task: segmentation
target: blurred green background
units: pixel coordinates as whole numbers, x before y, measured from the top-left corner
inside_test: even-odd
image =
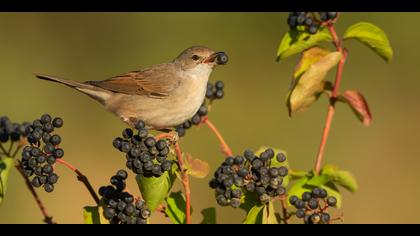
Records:
[[[219,128],[236,154],[242,153],[246,148],[257,149],[261,146],[271,146],[287,150],[293,169],[309,170],[313,167],[326,114],[327,100],[325,96],[306,112],[295,115],[292,119],[288,117],[285,101],[293,69],[298,57],[293,57],[279,63],[275,61],[279,40],[288,29],[286,23],[287,13],[0,13],[0,115],[8,115],[15,121],[33,120],[46,112],[65,118],[65,125],[61,132],[64,139],[65,159],[89,176],[95,188],[108,183],[109,177],[125,164],[125,158],[111,146],[111,142],[125,126],[118,118],[104,110],[97,102],[67,87],[34,79],[33,73],[46,73],[80,81],[105,79],[118,74],[171,60],[187,47],[194,45],[202,45],[227,52],[230,57],[229,65],[217,68],[211,77],[211,81],[222,80],[226,83],[225,99],[215,102],[210,118]],[[337,30],[341,35],[347,27],[359,21],[369,21],[381,27],[388,35],[394,50],[394,58],[389,65],[365,46],[355,41],[345,43],[350,51],[344,72],[342,89],[359,89],[370,103],[374,121],[370,128],[364,128],[346,105],[338,106],[326,152],[325,161],[351,171],[358,178],[360,189],[355,195],[344,191],[343,210],[345,223],[419,223],[420,174],[419,170],[420,106],[420,84],[418,55],[420,51],[420,32],[408,27],[420,20],[420,13],[343,13],[337,25]],[[59,167],[60,181],[52,195],[38,191],[55,220],[60,223],[83,223],[82,206],[94,204],[86,190],[66,168]],[[13,169],[5,202],[0,208],[0,223],[41,223],[42,216],[19,174]],[[214,169],[223,159],[217,140],[206,127],[192,129],[182,141],[183,149],[194,157],[208,161]],[[207,187],[209,178],[192,180],[193,223],[201,222],[200,209],[216,205],[212,190]],[[245,215],[241,210],[217,207],[218,223],[240,223]],[[152,223],[169,222],[156,213]],[[130,189],[135,192],[135,181],[131,180]]]

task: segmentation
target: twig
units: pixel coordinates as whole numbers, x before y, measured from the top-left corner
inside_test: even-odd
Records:
[[[76,173],[77,177],[78,180],[83,183],[89,192],[96,203],[97,204],[99,205],[100,204],[100,200],[92,186],[89,181],[87,177],[80,172],[80,171],[70,164],[65,161],[61,159],[57,159],[57,163],[58,163],[62,164],[71,170]]]
[[[28,189],[29,189],[37,204],[44,218],[44,222],[48,224],[55,224],[57,223],[53,221],[53,217],[48,215],[47,210],[43,203],[36,192],[30,181],[26,175],[25,175],[21,166],[21,162],[19,161],[18,160],[18,164],[15,165],[16,168],[21,175],[24,179]]]
[[[10,156],[10,153],[7,152],[1,143],[0,144],[0,148],[3,153],[7,156]]]
[[[184,163],[182,151],[180,147],[179,143],[177,139],[177,135],[172,133],[162,133],[155,136],[156,141],[157,140],[164,139],[168,139],[172,141],[173,141],[175,149],[176,154],[178,159],[178,163],[181,171],[181,181],[184,189],[186,200],[186,224],[191,224],[191,202],[190,197],[191,199],[191,194],[188,174],[186,172],[185,163]],[[164,206],[160,206],[158,210],[159,211],[167,216],[165,211],[164,210]]]
[[[209,117],[204,117],[202,121],[202,123],[206,124],[216,136],[219,141],[221,146],[221,150],[224,154],[224,155],[228,157],[233,155],[232,151],[225,141],[223,137],[220,132],[215,126],[208,118]]]
[[[10,155],[12,150],[14,146],[15,141],[14,143],[13,140],[10,144],[8,152],[9,156]]]
[[[185,193],[186,201],[186,224],[191,224],[191,202],[190,197],[191,199],[191,194],[188,174],[186,173],[185,164],[184,164],[182,152],[178,141],[175,144],[175,151],[178,159],[178,163],[180,167],[181,171],[182,182]]]
[[[26,143],[25,140],[23,140],[21,139],[17,147],[14,152],[11,156],[13,158],[15,158],[17,154],[20,150]]]
[[[335,111],[335,102],[336,102],[340,85],[344,66],[347,56],[347,51],[341,47],[341,42],[336,33],[334,27],[331,23],[328,28],[333,38],[334,45],[336,46],[338,51],[343,53],[342,57],[338,65],[335,82],[331,97],[330,98],[330,103],[328,109],[327,118],[325,124],[324,130],[322,135],[321,142],[316,160],[314,170],[317,175],[318,175],[321,169],[323,157],[324,157],[325,148],[328,138],[331,126]]]
[[[11,156],[13,158],[15,158],[17,154],[20,150],[22,147],[23,146],[19,145]]]
[[[290,223],[289,221],[290,217],[287,210],[287,203],[286,201],[287,197],[282,197],[280,200],[283,213],[283,217],[282,219],[284,223],[284,224],[288,224]]]

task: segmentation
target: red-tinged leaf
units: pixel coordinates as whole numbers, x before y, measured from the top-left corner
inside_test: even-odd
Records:
[[[186,157],[187,165],[187,173],[194,177],[199,178],[205,178],[208,174],[210,170],[210,167],[208,163],[199,159],[195,159],[191,157],[192,156],[188,154]]]
[[[363,95],[360,92],[356,91],[352,91],[348,90],[339,96],[339,100],[348,104],[359,119],[365,126],[370,126],[370,125],[372,121],[372,116],[367,102]]]

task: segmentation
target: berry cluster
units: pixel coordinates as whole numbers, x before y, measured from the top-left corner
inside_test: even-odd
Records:
[[[145,127],[145,123],[142,121],[138,121],[135,127],[137,131],[135,135],[133,130],[129,128],[125,129],[122,133],[122,137],[117,137],[113,142],[113,146],[120,151],[126,154],[126,160],[127,158],[126,166],[136,174],[146,177],[153,177],[151,176],[159,177],[166,171],[170,170],[172,166],[172,161],[166,159],[170,151],[169,146],[166,140],[161,140],[157,141],[154,137],[150,136],[148,131]]]
[[[211,180],[209,184],[211,188],[215,189],[216,195],[216,200],[219,205],[224,206],[230,205],[236,209],[241,203],[241,198],[246,192],[255,193],[258,195],[260,202],[264,204],[269,202],[271,198],[286,195],[286,189],[282,186],[283,180],[288,174],[288,169],[284,166],[276,167],[272,165],[275,160],[277,163],[283,163],[287,160],[285,154],[279,153],[276,155],[273,149],[269,148],[257,156],[250,150],[245,151],[244,156],[228,157],[217,170],[214,175],[214,179]]]
[[[110,181],[111,185],[100,187],[99,192],[100,196],[102,197],[101,202],[105,205],[103,214],[106,219],[112,224],[147,224],[147,219],[151,216],[151,211],[147,207],[143,200],[135,200],[133,196],[127,192],[123,191],[126,187],[125,181],[128,177],[128,173],[123,170],[119,170],[115,176],[111,177]]]
[[[206,93],[206,98],[210,100],[211,101],[218,99],[222,99],[224,96],[224,85],[223,81],[217,81],[214,85],[208,81]]]
[[[210,103],[215,100],[222,99],[224,96],[224,83],[221,81],[217,81],[214,85],[208,81],[206,93],[206,98],[205,100],[197,112],[191,119],[186,121],[182,124],[176,127],[176,131],[177,131],[179,137],[181,137],[185,136],[186,132],[186,130],[190,129],[193,125],[199,125],[201,122],[203,117],[205,117],[208,113],[208,108],[206,104],[206,100]]]
[[[8,117],[4,116],[5,117],[0,117],[0,143],[5,143],[9,141],[9,140],[13,142],[19,141],[21,137],[26,137],[29,133],[30,132],[29,127],[31,126],[30,123],[26,122],[22,124],[17,123],[13,123]]]
[[[288,201],[297,209],[296,213],[296,217],[303,219],[305,224],[329,224],[331,220],[331,216],[328,213],[328,207],[335,207],[337,203],[337,199],[332,196],[328,196],[327,191],[321,188],[315,188],[310,192],[304,192],[300,199],[296,196],[291,196]]]
[[[58,180],[58,175],[54,173],[53,165],[55,164],[57,158],[62,158],[64,155],[64,150],[58,147],[62,141],[61,137],[57,134],[53,134],[54,130],[63,126],[63,120],[60,118],[52,118],[49,114],[44,114],[40,119],[34,120],[32,124],[27,127],[29,134],[27,138],[30,145],[25,147],[22,152],[21,166],[25,174],[28,178],[34,176],[31,181],[32,185],[37,188],[42,186],[46,192],[52,192],[54,189],[54,184],[56,184]]]
[[[337,16],[337,12],[290,12],[289,16],[287,21],[290,28],[291,29],[298,29],[299,26],[302,26],[303,29],[307,30],[308,33],[312,34],[316,34],[322,23],[327,21],[334,20]]]

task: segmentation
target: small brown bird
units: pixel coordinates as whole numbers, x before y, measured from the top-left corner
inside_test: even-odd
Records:
[[[216,52],[206,47],[196,46],[187,49],[171,62],[153,66],[144,70],[134,71],[102,81],[89,81],[82,83],[46,75],[35,75],[40,79],[61,83],[76,89],[100,102],[108,110],[114,113],[130,126],[134,126],[137,121],[143,120],[148,128],[157,130],[173,128],[191,118],[198,110],[204,100],[209,76],[216,65],[226,64],[228,60],[227,55],[223,52]]]

